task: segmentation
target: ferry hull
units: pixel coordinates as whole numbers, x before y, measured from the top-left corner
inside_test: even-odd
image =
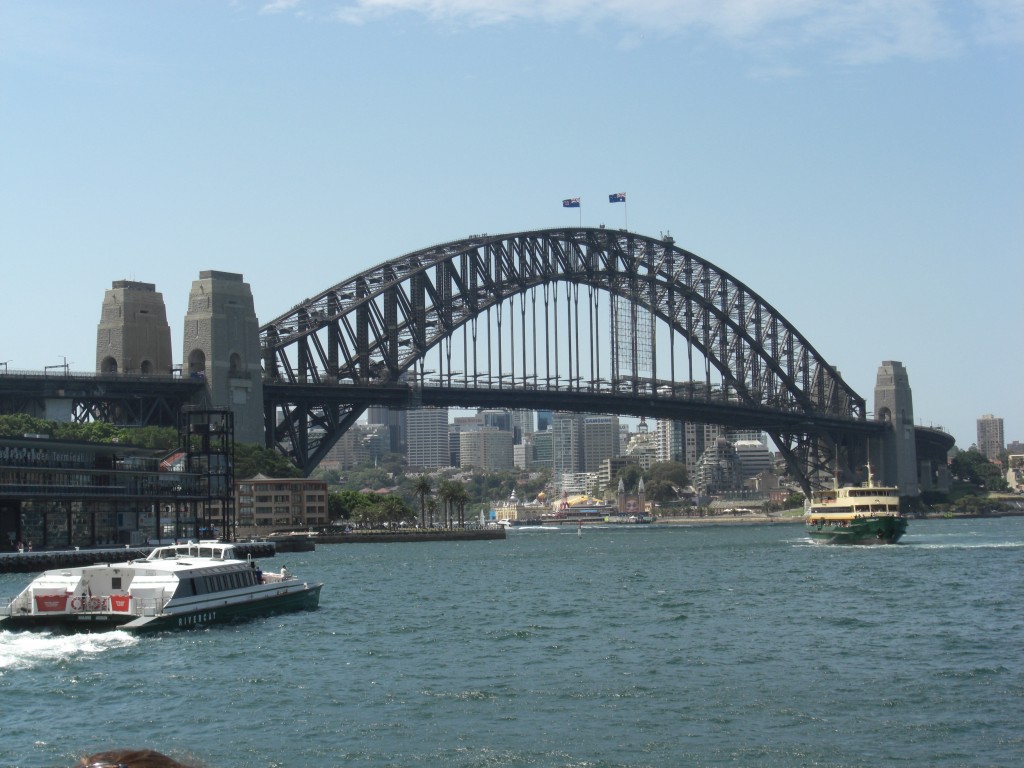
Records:
[[[177,629],[186,629],[262,617],[275,614],[317,609],[322,584],[311,584],[299,589],[292,588],[281,594],[250,600],[231,601],[226,599],[210,602],[190,608],[181,608],[150,616],[138,616],[128,613],[109,611],[90,611],[59,613],[14,613],[0,621],[0,626],[6,629],[56,630],[70,632],[88,632],[118,629],[135,633]]]
[[[810,522],[806,526],[806,531],[810,539],[818,543],[856,545],[875,545],[894,544],[903,536],[907,528],[907,520],[902,517],[887,517],[860,518],[842,526]]]

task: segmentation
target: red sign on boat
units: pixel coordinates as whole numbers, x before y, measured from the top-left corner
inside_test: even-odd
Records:
[[[130,595],[111,595],[110,597],[111,607],[113,611],[118,611],[127,612],[129,609],[130,599]]]
[[[36,608],[37,612],[53,612],[57,611],[62,612],[66,611],[69,594],[60,594],[58,595],[35,595]]]

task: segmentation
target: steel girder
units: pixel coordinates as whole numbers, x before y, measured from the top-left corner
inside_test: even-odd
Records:
[[[671,238],[658,239],[620,230],[569,228],[472,237],[416,251],[368,269],[305,301],[260,328],[266,383],[393,385],[432,349],[492,308],[531,290],[566,282],[626,298],[649,312],[705,359],[706,390],[715,389],[720,400],[744,409],[805,416],[805,427],[798,430],[767,430],[808,489],[814,476],[832,464],[847,435],[835,423],[865,421],[865,402],[791,323],[748,286],[706,260],[676,246]],[[357,403],[340,405],[336,391],[319,402],[268,402],[268,440],[284,448],[308,471],[365,409]],[[617,391],[638,393],[636,380],[611,382]],[[651,380],[647,391],[664,388],[664,382]],[[669,386],[669,397],[681,397],[681,387]],[[721,382],[711,382],[712,369]]]

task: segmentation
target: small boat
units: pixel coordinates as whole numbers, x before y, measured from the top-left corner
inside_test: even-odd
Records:
[[[500,519],[496,521],[497,525],[507,528],[526,527],[534,527],[543,525],[543,521],[537,517],[532,519]]]
[[[901,514],[898,488],[889,486],[876,486],[868,466],[868,483],[860,486],[842,487],[836,486],[828,490],[814,492],[808,509],[805,514],[805,525],[808,536],[815,542],[834,544],[895,544],[904,534],[908,525],[907,518]]]
[[[650,524],[655,521],[654,516],[643,513],[635,514],[618,514],[608,515],[604,518],[604,522],[608,524],[625,525]]]
[[[91,631],[116,628],[136,632],[195,627],[282,612],[317,609],[322,583],[307,583],[292,576],[284,566],[279,573],[263,572],[252,559],[239,559],[232,543],[206,541],[157,547],[145,558],[113,563],[44,571],[0,612],[0,627],[6,629],[29,628],[49,628]]]

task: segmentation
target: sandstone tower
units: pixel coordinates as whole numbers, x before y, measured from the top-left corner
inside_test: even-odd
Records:
[[[170,330],[167,321],[163,295],[155,290],[155,284],[123,280],[113,282],[111,288],[105,292],[97,334],[96,371],[100,373],[155,374],[170,375],[172,370]]]
[[[875,419],[891,424],[892,428],[882,442],[882,457],[871,457],[877,481],[896,485],[900,490],[901,497],[919,496],[917,458],[912,397],[907,371],[899,361],[884,361],[878,370],[874,395]]]
[[[263,389],[258,320],[250,287],[239,274],[209,270],[201,272],[198,280],[193,281],[184,322],[183,345],[183,375],[206,380],[208,403],[215,407],[229,407],[234,415],[234,434],[238,442],[264,444]]]

